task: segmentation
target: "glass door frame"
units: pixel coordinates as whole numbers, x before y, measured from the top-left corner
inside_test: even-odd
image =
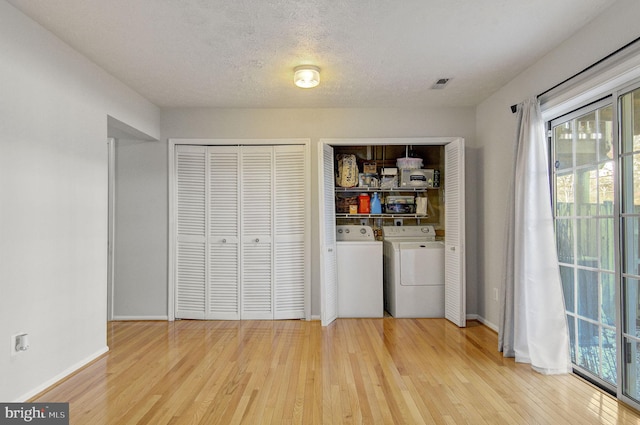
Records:
[[[620,340],[618,377],[619,375],[618,398],[626,403],[631,405],[637,409],[640,409],[640,390],[637,398],[633,398],[625,393],[627,386],[627,378],[625,374],[626,362],[626,357],[632,354],[627,351],[626,338],[631,337],[636,343],[636,345],[640,344],[640,335],[633,336],[626,332],[626,322],[627,318],[624,282],[628,275],[633,279],[637,279],[640,273],[634,275],[626,272],[624,263],[626,254],[625,249],[626,244],[623,233],[625,230],[623,223],[624,219],[631,216],[640,217],[640,213],[629,213],[624,210],[623,205],[626,188],[623,184],[624,178],[623,156],[633,155],[633,149],[629,152],[624,152],[623,144],[624,140],[623,135],[624,127],[622,124],[623,118],[623,109],[621,104],[624,96],[640,89],[640,80],[636,80],[614,91],[616,102],[617,111],[616,116],[617,135],[618,139],[617,143],[619,151],[618,158],[618,183],[619,187],[618,191],[619,197],[619,225],[620,229],[619,234],[619,254],[620,258],[618,264],[620,268],[619,298],[618,302],[619,308],[619,314],[618,321],[620,328],[618,333]],[[636,369],[640,369],[640,361],[636,361]],[[636,388],[640,385],[640,381],[635,383]]]
[[[599,375],[596,375],[587,368],[573,362],[574,371],[606,390],[615,394],[620,382],[619,370],[620,358],[619,351],[620,343],[619,318],[620,304],[619,289],[618,242],[619,229],[617,220],[619,209],[617,203],[619,198],[617,187],[617,143],[615,124],[612,130],[613,151],[611,160],[614,164],[614,185],[613,190],[614,204],[610,219],[613,221],[613,273],[615,293],[616,315],[614,327],[614,336],[616,344],[615,360],[616,364],[616,384],[611,383],[599,376],[603,375],[602,337],[604,329],[610,327],[604,325],[601,315],[601,306],[598,301],[596,306],[598,313],[596,320],[580,314],[577,300],[572,311],[567,311],[567,317],[574,320],[573,326],[569,326],[569,331],[575,333],[576,337],[570,334],[570,342],[575,345],[575,355],[572,360],[579,361],[581,354],[578,348],[579,323],[584,322],[598,327],[598,363]],[[556,182],[557,170],[555,166],[556,152],[553,129],[558,126],[610,106],[612,110],[612,121],[616,121],[616,110],[615,101],[611,94],[607,96],[580,106],[567,113],[547,121],[548,137],[550,152],[549,161],[554,225],[557,233],[558,215],[556,189]],[[574,257],[571,265],[565,265],[572,267],[573,287],[573,299],[577,299],[579,292],[579,273],[598,273],[597,290],[599,301],[601,296],[600,292],[602,271],[608,271],[601,268],[599,260],[597,267],[593,268],[580,263],[577,254],[579,250],[577,233],[579,229],[578,222],[592,217],[598,224],[597,229],[601,229],[600,222],[603,218],[600,214],[599,205],[597,215],[582,216],[579,212],[574,210],[566,220],[571,220],[573,235],[571,251]],[[572,134],[572,164],[563,170],[569,170],[574,177],[574,202],[577,191],[577,184],[575,177],[580,170],[589,170],[590,164],[577,164],[574,140],[576,135]],[[600,242],[597,241],[598,253],[600,259]],[[598,161],[593,165],[604,164],[604,161]]]

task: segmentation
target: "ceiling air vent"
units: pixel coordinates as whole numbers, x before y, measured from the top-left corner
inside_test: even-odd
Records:
[[[449,78],[439,78],[432,86],[431,88],[434,89],[441,89],[445,88],[445,87],[451,79]]]

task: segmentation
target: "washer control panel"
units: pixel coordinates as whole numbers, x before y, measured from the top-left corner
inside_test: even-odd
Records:
[[[336,241],[375,241],[375,236],[373,230],[370,226],[354,225],[336,225]]]
[[[383,231],[384,239],[397,239],[401,240],[405,238],[411,240],[421,239],[427,241],[434,241],[436,234],[434,226],[426,225],[421,226],[384,226]]]

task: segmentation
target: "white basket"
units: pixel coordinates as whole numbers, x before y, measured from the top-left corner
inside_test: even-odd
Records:
[[[417,169],[421,168],[423,164],[423,160],[420,158],[415,158],[405,157],[403,158],[398,158],[397,161],[397,168],[402,169]]]

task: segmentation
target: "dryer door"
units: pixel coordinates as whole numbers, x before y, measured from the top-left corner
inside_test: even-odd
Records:
[[[402,243],[400,249],[400,284],[404,286],[440,286],[444,285],[444,244],[437,242],[418,243]]]

